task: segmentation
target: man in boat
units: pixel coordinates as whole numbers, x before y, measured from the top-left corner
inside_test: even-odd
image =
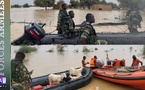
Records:
[[[82,65],[84,67],[86,67],[87,64],[89,64],[89,62],[86,62],[86,56],[83,56]]]
[[[82,33],[80,38],[81,38],[80,42],[81,40],[81,44],[96,44],[97,40],[97,36],[95,30],[91,24],[95,22],[95,19],[93,14],[89,13],[86,15],[86,23],[81,29]]]
[[[135,32],[139,32],[137,30],[138,27],[141,28],[141,24],[142,18],[139,11],[137,7],[133,7],[129,10],[128,11],[126,15],[127,20],[128,28],[131,33]]]
[[[90,67],[93,69],[98,68],[96,64],[97,60],[97,56],[94,56],[94,58],[91,58],[90,63]]]
[[[62,7],[63,8],[59,11],[58,18],[57,26],[58,34],[62,34],[62,30],[66,29],[65,28],[64,26],[67,21],[69,15],[68,14],[66,10],[67,10],[67,4],[66,3],[62,4],[61,8]]]
[[[28,70],[23,63],[24,57],[25,59],[25,54],[21,52],[17,52],[15,56],[15,60],[14,58],[11,62],[11,78],[12,88],[15,90],[29,90],[30,88],[31,78],[30,74],[31,75],[33,71],[29,72]]]
[[[135,55],[132,56],[133,60],[132,65],[130,65],[134,68],[138,69],[139,65],[140,62],[142,67],[143,63],[143,62],[138,59],[137,59]]]
[[[69,13],[69,17],[65,25],[64,24],[65,29],[62,30],[63,34],[64,37],[68,38],[72,37],[76,37],[77,35],[77,31],[75,29],[75,24],[73,20],[74,16],[74,12],[72,11],[67,12]]]

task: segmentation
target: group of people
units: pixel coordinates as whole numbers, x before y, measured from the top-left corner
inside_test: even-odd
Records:
[[[85,24],[83,22],[80,29],[78,30],[75,29],[75,24],[73,20],[74,16],[74,12],[73,11],[69,11],[67,14],[67,4],[63,3],[65,4],[62,4],[62,9],[59,11],[58,18],[57,26],[58,34],[64,34],[62,35],[66,38],[70,38],[78,36],[80,37],[80,43],[83,44],[97,44],[97,37],[96,32],[92,25],[90,24],[95,23],[95,19],[93,14],[89,13],[86,15],[86,19]],[[130,7],[132,8],[128,10],[126,14],[126,18],[128,26],[128,28],[130,32],[130,33],[137,32],[138,32],[137,29],[138,27],[141,28],[141,21],[143,21],[142,17],[141,16],[138,8],[136,7]]]
[[[84,67],[86,67],[87,64],[90,64],[90,66],[92,69],[99,68],[103,68],[97,65],[100,65],[99,61],[98,63],[97,60],[98,59],[97,56],[93,56],[95,57],[90,59],[90,63],[88,62],[86,62],[86,56],[83,56],[82,65]],[[110,66],[112,69],[112,67],[115,68],[120,68],[126,66],[125,59],[120,60],[116,59],[113,61],[109,60],[107,61],[107,65],[106,66]],[[143,63],[143,62],[138,59],[137,59],[135,55],[133,55],[132,58],[133,59],[132,64],[131,63],[132,68],[137,69],[139,68],[139,64],[140,62],[142,67]],[[104,69],[105,67],[105,66],[103,67]],[[113,63],[112,64],[112,62],[113,62]]]
[[[25,54],[21,52],[17,52],[14,59],[11,60],[11,84],[13,89],[16,90],[28,90],[30,89],[30,85],[32,80],[31,78],[31,74],[34,72],[32,71],[29,72],[25,65],[23,63],[24,57],[25,59]],[[93,56],[95,57],[91,58],[90,62],[86,62],[86,56],[83,56],[82,65],[84,67],[86,67],[87,64],[90,64],[90,66],[92,69],[96,68],[100,68],[101,65],[101,68],[103,64],[99,63],[97,63],[98,58],[96,57],[98,56]],[[108,66],[113,66],[117,68],[120,68],[118,67],[119,65],[124,67],[125,66],[125,62],[124,58],[123,60],[118,60],[116,59],[114,63],[112,64],[114,65],[110,64],[112,63],[108,61],[107,64]],[[132,65],[130,65],[136,69],[138,69],[139,65],[140,62],[142,66],[143,64],[143,62],[138,59],[137,59],[135,55],[132,56],[133,60]]]
[[[83,44],[96,44],[97,42],[97,36],[95,30],[91,24],[95,22],[95,19],[93,14],[89,13],[86,16],[86,20],[84,26],[82,26],[80,30],[76,30],[75,28],[75,24],[73,20],[74,16],[74,12],[73,11],[69,11],[68,14],[66,10],[67,8],[67,4],[63,3],[65,4],[62,4],[62,9],[59,11],[58,18],[57,26],[58,34],[64,34],[62,35],[66,38],[70,38],[78,36],[80,36],[80,43]]]
[[[138,27],[141,28],[141,21],[143,21],[143,20],[140,13],[139,8],[136,6],[131,7],[128,11],[127,10],[126,16],[128,27],[128,28],[130,32],[130,33],[134,33],[138,32],[137,29]]]

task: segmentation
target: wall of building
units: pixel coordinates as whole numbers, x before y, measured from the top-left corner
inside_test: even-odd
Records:
[[[93,5],[92,5],[91,9],[96,10],[111,11],[112,10],[112,6],[111,5],[99,4],[95,4]]]

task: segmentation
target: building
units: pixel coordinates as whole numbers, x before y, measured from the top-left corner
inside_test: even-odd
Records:
[[[91,8],[93,10],[97,10],[110,11],[112,10],[112,6],[108,4],[107,5],[105,4],[93,4]]]

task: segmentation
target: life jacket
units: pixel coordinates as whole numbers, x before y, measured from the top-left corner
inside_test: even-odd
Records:
[[[90,63],[90,67],[95,67],[95,62],[94,64],[95,58],[91,58]]]
[[[113,65],[114,68],[120,68],[121,66],[125,66],[125,60],[116,60]]]

